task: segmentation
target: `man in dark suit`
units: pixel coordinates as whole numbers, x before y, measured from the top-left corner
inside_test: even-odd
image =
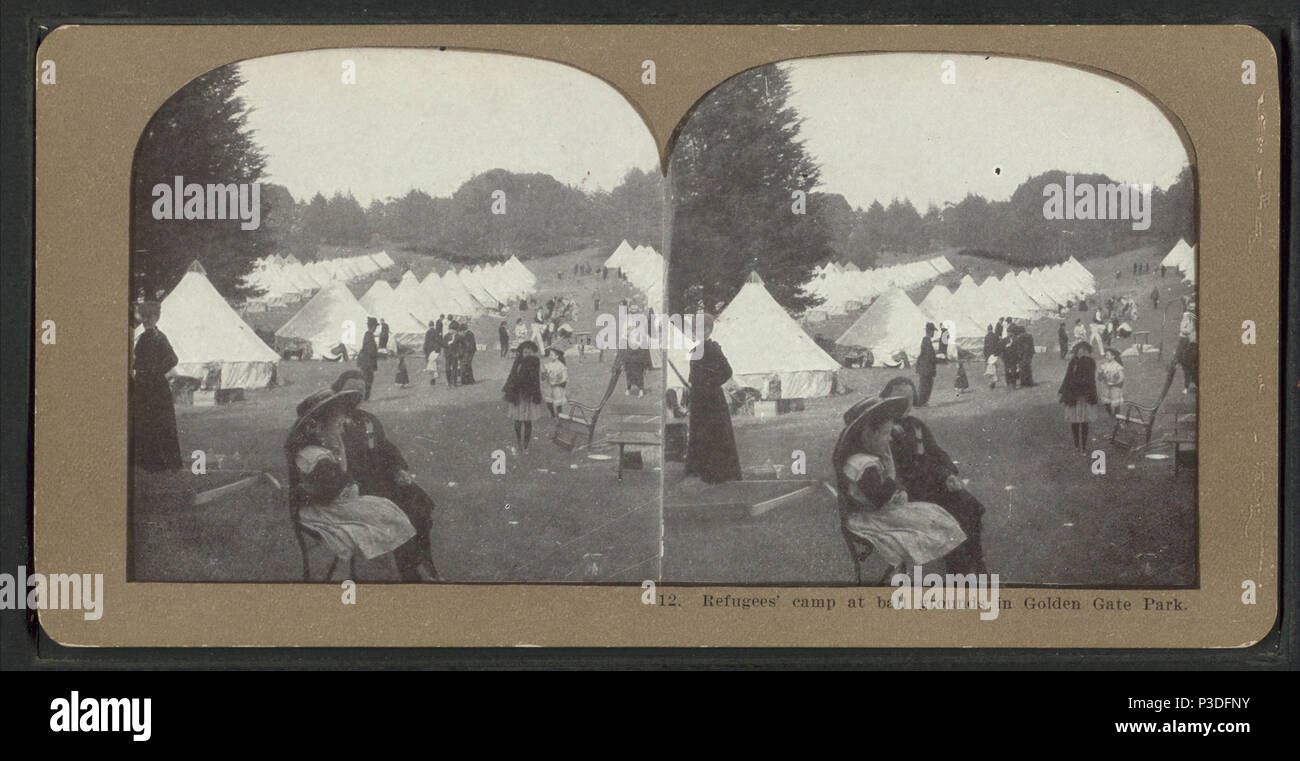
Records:
[[[430,362],[430,358],[434,355],[441,352],[441,334],[437,329],[437,325],[436,321],[430,321],[428,330],[426,332],[423,345],[423,352],[426,358],[426,369],[429,369]],[[436,359],[434,361],[430,377],[430,385],[436,385],[437,373]]]
[[[364,399],[369,400],[373,383],[374,375],[378,367],[378,349],[374,333],[378,323],[375,318],[371,317],[367,319],[367,329],[364,336],[362,346],[357,356],[358,367],[363,376],[365,385],[364,394]]]
[[[916,370],[919,380],[916,406],[926,406],[930,397],[937,370],[936,355],[932,340],[937,327],[932,323],[926,323],[925,328],[926,337],[922,340],[916,363]]]

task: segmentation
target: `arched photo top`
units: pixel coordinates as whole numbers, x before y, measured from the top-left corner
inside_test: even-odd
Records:
[[[727,106],[720,103],[745,78],[776,70],[783,86],[781,108],[790,108],[798,139],[819,166],[822,188],[843,193],[852,206],[904,197],[923,210],[929,204],[957,203],[969,192],[993,200],[1006,199],[1023,180],[1050,170],[1105,175],[1114,181],[1169,187],[1183,170],[1195,171],[1195,149],[1180,119],[1136,83],[1111,73],[1065,62],[982,53],[863,53],[783,60],[744,71],[717,86],[697,102],[679,124],[668,146],[670,162],[684,138],[691,138],[702,112]],[[713,123],[698,134],[703,140],[722,137]]]
[[[368,217],[345,242],[361,246],[379,232],[386,242],[473,260],[573,251],[607,232],[591,210],[601,196],[626,187],[630,176],[639,186],[658,177],[659,154],[641,113],[609,82],[567,64],[508,53],[434,48],[361,47],[305,50],[238,61],[212,70],[188,82],[159,107],[138,139],[133,163],[132,242],[134,289],[152,297],[174,286],[194,258],[199,259],[223,296],[242,297],[251,261],[284,248],[288,235],[256,237],[268,224],[281,233],[301,229],[301,212],[283,213],[299,204],[345,198],[353,218]],[[261,184],[262,218],[242,220],[245,230],[214,226],[198,232],[174,223],[180,198],[157,210],[153,193],[162,185],[183,189],[190,184]],[[382,207],[405,199],[417,204],[419,221]],[[338,236],[327,229],[309,243]],[[647,216],[658,220],[657,205]]]

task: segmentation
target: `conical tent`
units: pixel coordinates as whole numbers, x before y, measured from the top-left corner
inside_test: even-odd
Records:
[[[944,308],[952,301],[952,292],[945,286],[936,284],[927,294],[919,305],[920,310],[933,320],[943,317]]]
[[[168,339],[178,359],[176,373],[190,377],[205,378],[207,366],[219,363],[222,388],[258,388],[266,386],[274,376],[275,366],[280,358],[229,305],[207,278],[204,269],[195,260],[176,287],[161,301],[158,328]],[[135,332],[138,337],[142,327]]]
[[[389,325],[390,341],[395,341],[401,348],[416,351],[422,348],[425,328],[421,318],[414,312],[409,297],[415,293],[409,290],[404,293],[391,289],[379,294],[372,307],[367,309],[370,315],[384,320]]]
[[[443,276],[443,284],[455,308],[455,314],[471,317],[475,316],[482,312],[482,307],[468,290],[454,269],[449,269]]]
[[[1194,262],[1194,249],[1185,240],[1180,238],[1178,242],[1172,247],[1170,251],[1161,261],[1161,265],[1167,267],[1173,267],[1182,270],[1186,269],[1189,262]]]
[[[826,396],[833,392],[839,364],[821,349],[768,293],[757,273],[751,273],[750,277],[716,321],[712,337],[721,347],[731,366],[737,384],[759,390],[766,398],[771,378],[779,379],[782,398],[804,398]]]
[[[615,249],[613,253],[604,261],[605,268],[620,268],[625,266],[626,259],[634,253],[634,249],[630,245],[625,238]]]
[[[863,347],[871,350],[877,363],[887,359],[900,352],[905,352],[910,361],[914,361],[918,355],[921,341],[925,336],[925,325],[933,320],[927,317],[907,296],[901,289],[893,288],[880,296],[870,306],[836,341],[838,345]]]
[[[385,280],[377,280],[371,286],[362,296],[359,300],[360,305],[367,310],[370,314],[375,314],[375,310],[374,305],[380,297],[394,292],[392,288]]]
[[[321,290],[276,332],[277,337],[307,340],[312,344],[313,354],[319,356],[329,353],[338,344],[343,343],[352,354],[360,348],[366,330],[368,313],[357,301],[344,282],[335,281]]]

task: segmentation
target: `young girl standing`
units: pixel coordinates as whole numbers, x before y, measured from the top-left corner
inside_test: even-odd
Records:
[[[1107,350],[1105,357],[1098,371],[1098,379],[1104,386],[1102,401],[1108,413],[1113,416],[1119,413],[1124,401],[1123,388],[1125,377],[1124,369],[1119,352],[1112,348]]]
[[[1094,414],[1094,406],[1098,400],[1096,385],[1097,368],[1092,356],[1092,345],[1087,342],[1079,342],[1073,347],[1072,356],[1058,391],[1060,402],[1064,407],[1066,422],[1070,423],[1074,445],[1077,451],[1087,453],[1089,426]]]
[[[567,368],[564,358],[563,351],[556,347],[546,349],[546,361],[543,365],[542,371],[546,386],[545,400],[547,408],[552,418],[556,417],[557,413],[562,413],[564,406],[567,402]]]
[[[540,383],[540,362],[537,354],[538,346],[530,340],[519,344],[518,353],[503,389],[503,396],[510,407],[509,414],[514,423],[515,436],[519,451],[527,452],[531,438],[533,422],[539,418],[542,399]]]
[[[959,358],[957,371],[954,385],[957,397],[960,397],[965,390],[969,389],[970,386],[964,365],[964,360]]]

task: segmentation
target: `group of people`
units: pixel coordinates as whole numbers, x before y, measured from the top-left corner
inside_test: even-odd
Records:
[[[516,357],[502,389],[504,399],[508,407],[508,415],[513,422],[516,442],[515,452],[527,452],[531,443],[533,423],[542,417],[543,403],[550,417],[555,418],[562,414],[567,403],[568,370],[564,352],[560,347],[548,347],[542,357],[538,356],[539,346],[527,338],[516,347]]]
[[[452,387],[475,384],[473,365],[474,356],[477,350],[477,340],[467,321],[457,320],[454,315],[450,320],[446,315],[440,315],[438,319],[430,322],[423,343],[423,350],[426,360],[425,370],[430,373],[430,385],[436,385],[441,361],[447,384]]]
[[[348,562],[357,556],[371,560],[390,554],[403,581],[437,581],[439,577],[432,556],[431,528],[435,503],[417,483],[399,449],[387,439],[381,421],[362,407],[368,383],[361,369],[345,371],[330,387],[311,394],[296,405],[297,416],[283,445],[289,472],[290,501],[298,523],[313,534],[338,558]]]
[[[1032,335],[1025,326],[1016,322],[1010,317],[1004,317],[992,325],[988,325],[983,344],[985,367],[984,377],[990,389],[996,388],[1000,364],[1006,387],[1013,389],[1037,386],[1033,376],[1033,361],[1036,350]]]
[[[907,376],[889,380],[878,396],[861,400],[843,414],[844,426],[831,453],[843,530],[851,545],[862,544],[888,562],[887,580],[893,571],[942,559],[949,574],[986,573],[981,537],[984,506],[967,491],[956,466],[924,422],[909,413],[919,400],[919,390]],[[866,555],[854,550],[855,563],[859,563]]]

